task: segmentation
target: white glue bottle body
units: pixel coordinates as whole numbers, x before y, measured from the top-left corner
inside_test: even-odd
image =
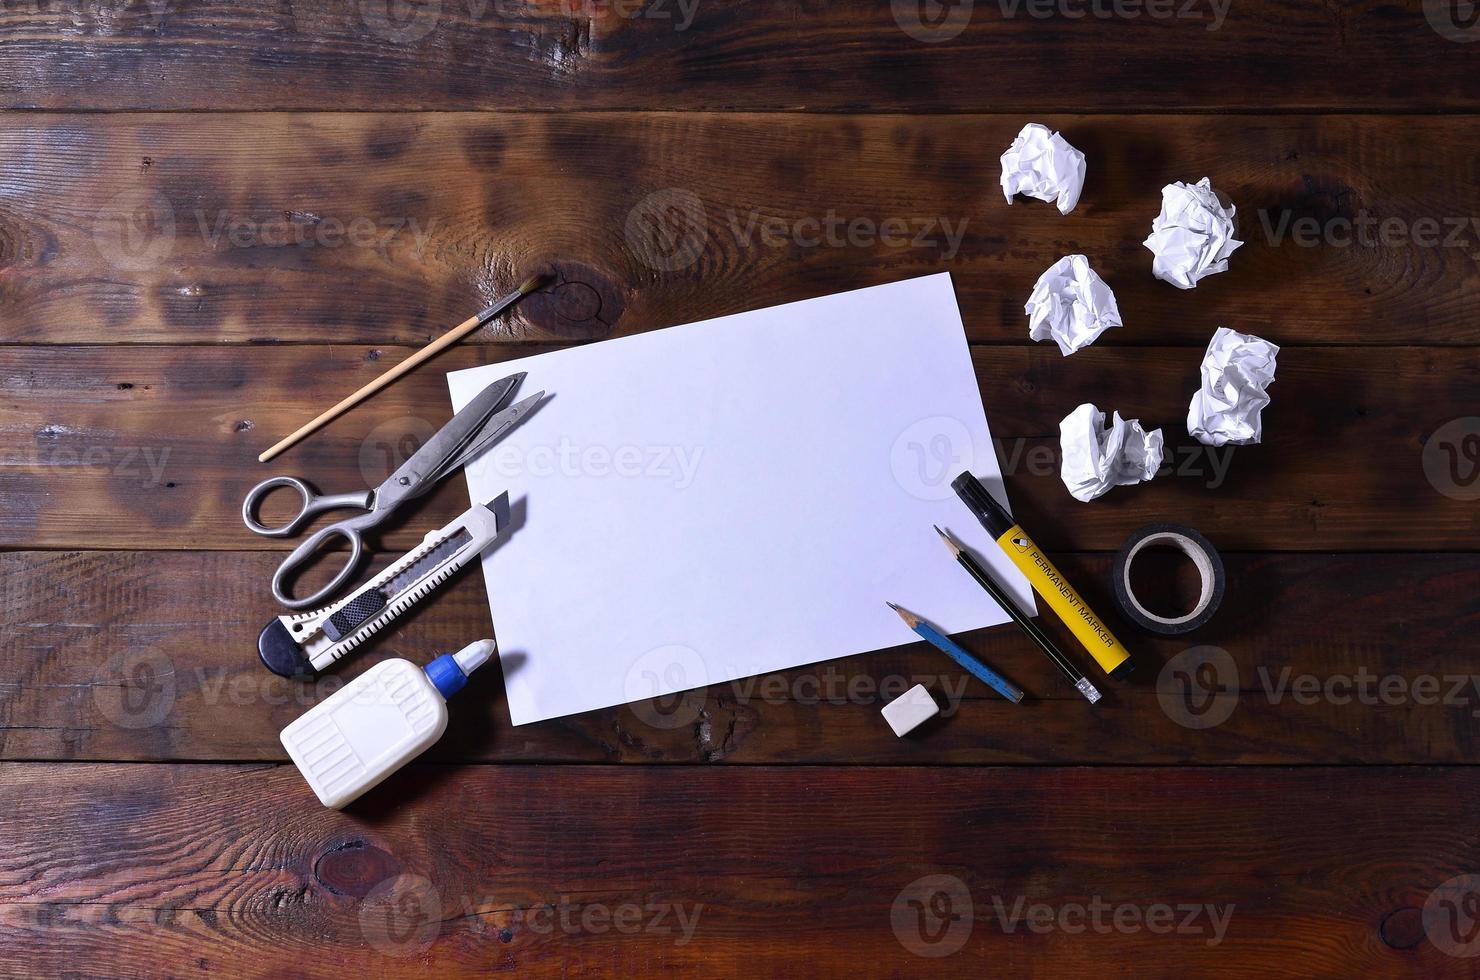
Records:
[[[423,669],[404,659],[390,659],[377,664],[286,727],[280,735],[282,744],[322,803],[333,809],[343,808],[436,742],[446,729],[448,718],[446,699],[465,685],[469,674],[489,659],[496,648],[492,639],[478,640],[455,654],[442,654]]]

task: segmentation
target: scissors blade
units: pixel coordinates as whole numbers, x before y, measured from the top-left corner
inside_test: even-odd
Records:
[[[482,430],[523,379],[526,373],[521,372],[489,384],[386,480],[375,490],[375,510],[390,510],[402,501],[426,492],[443,476],[450,472],[447,463],[456,458]]]
[[[464,466],[506,434],[535,409],[546,393],[542,390],[502,410],[488,420],[472,442],[467,445],[457,456],[447,462],[438,479]]]

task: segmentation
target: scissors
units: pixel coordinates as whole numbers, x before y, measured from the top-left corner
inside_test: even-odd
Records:
[[[277,569],[272,580],[273,597],[290,609],[302,609],[322,603],[348,582],[364,552],[362,533],[383,523],[400,505],[425,493],[446,476],[467,464],[531,412],[544,395],[543,390],[508,407],[503,407],[525,376],[523,371],[490,384],[376,489],[321,496],[306,482],[294,476],[278,476],[262,481],[250,490],[242,505],[242,516],[249,530],[268,537],[287,537],[296,533],[312,516],[336,509],[359,509],[367,513],[349,517],[323,527],[301,542]],[[291,598],[282,586],[286,578],[323,550],[325,543],[337,537],[349,541],[351,552],[347,564],[330,582],[305,598]],[[263,525],[255,516],[267,494],[280,487],[292,487],[302,498],[301,510],[284,524],[273,528]]]

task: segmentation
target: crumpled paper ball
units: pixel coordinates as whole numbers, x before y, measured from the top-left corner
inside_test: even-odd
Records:
[[[1236,208],[1231,205],[1225,208],[1206,177],[1193,186],[1179,181],[1165,186],[1162,192],[1162,208],[1144,245],[1153,252],[1153,276],[1183,289],[1191,289],[1204,277],[1227,270],[1229,256],[1244,243],[1234,238]]]
[[[1116,411],[1108,429],[1104,425],[1105,415],[1092,402],[1080,405],[1061,421],[1061,478],[1071,494],[1080,501],[1086,502],[1102,495],[1115,486],[1130,485],[1151,480],[1160,468],[1163,460],[1163,435],[1159,428],[1147,433],[1137,419],[1123,420]]]
[[[1107,328],[1123,326],[1114,293],[1098,274],[1091,269],[1085,256],[1076,254],[1063,257],[1040,276],[1025,306],[1030,322],[1030,338],[1036,341],[1052,338],[1065,356],[1093,343]]]
[[[1262,437],[1261,411],[1271,401],[1265,389],[1274,381],[1279,347],[1253,335],[1239,333],[1221,326],[1212,337],[1201,364],[1199,389],[1191,399],[1187,421],[1189,433],[1204,444],[1216,446],[1258,443]]]
[[[1060,213],[1066,215],[1074,209],[1082,191],[1086,169],[1085,155],[1059,135],[1041,124],[1031,123],[1024,126],[1009,148],[1001,157],[1001,185],[1009,206],[1014,195],[1019,193],[1039,200],[1055,203]]]

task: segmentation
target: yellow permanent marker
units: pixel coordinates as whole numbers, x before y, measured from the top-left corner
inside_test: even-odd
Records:
[[[1065,623],[1108,675],[1119,678],[1133,668],[1127,651],[1096,613],[1090,608],[1031,538],[970,472],[963,472],[952,483],[952,487],[1008,557],[1025,576],[1033,588]]]

